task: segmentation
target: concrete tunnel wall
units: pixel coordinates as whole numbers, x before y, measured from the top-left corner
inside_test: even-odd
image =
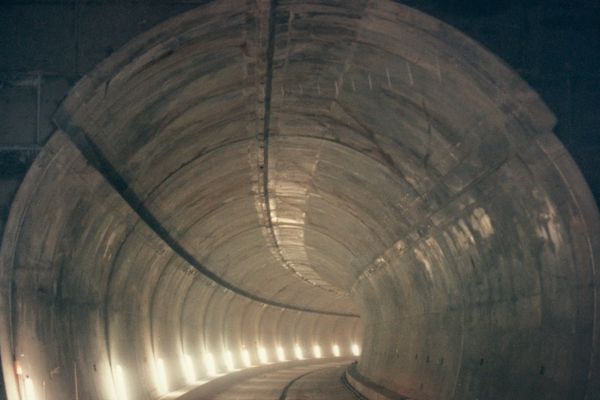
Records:
[[[244,347],[258,363],[257,346],[264,346],[273,360],[275,346],[283,346],[290,358],[297,343],[308,353],[316,343],[327,353],[334,342],[348,353],[351,343],[363,341],[358,371],[364,378],[414,399],[596,399],[600,394],[597,291],[598,216],[596,206],[572,160],[552,134],[555,119],[531,89],[491,54],[449,26],[406,7],[387,1],[302,2],[216,2],[174,18],[135,39],[78,82],[55,116],[57,131],[34,163],[15,200],[2,245],[2,359],[9,399],[26,398],[26,378],[48,398],[106,399],[118,395],[120,379],[127,381],[128,399],[159,398],[162,387],[156,376],[158,358],[163,361],[169,390],[185,386],[184,354],[192,358],[198,377],[207,374],[202,358],[209,351],[224,370],[222,353],[230,348],[238,366]],[[24,373],[16,375],[15,359]]]

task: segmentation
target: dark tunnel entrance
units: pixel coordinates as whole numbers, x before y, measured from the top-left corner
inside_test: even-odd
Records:
[[[600,227],[596,205],[579,171],[553,133],[555,118],[535,93],[513,72],[490,53],[449,25],[391,1],[282,1],[216,1],[171,19],[133,40],[77,83],[54,117],[57,129],[34,162],[14,201],[2,244],[0,349],[8,399],[181,399],[189,385],[232,370],[284,361],[300,372],[315,359],[318,363],[359,361],[344,375],[356,396],[421,399],[597,399],[600,394],[597,265]],[[323,390],[338,376],[328,372],[304,381]]]

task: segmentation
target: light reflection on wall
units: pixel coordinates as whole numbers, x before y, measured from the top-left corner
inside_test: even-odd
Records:
[[[314,345],[313,348],[313,356],[316,358],[321,358],[322,356],[321,347],[318,345]]]
[[[162,394],[168,393],[169,388],[168,388],[166,372],[163,359],[161,358],[156,358],[155,363],[155,371],[156,383],[158,391]]]
[[[259,361],[263,364],[265,364],[269,362],[268,354],[266,349],[264,347],[260,346],[259,346],[257,350]]]
[[[294,347],[294,353],[297,359],[300,360],[304,359],[303,352],[303,351],[300,345],[298,344],[297,343]]]
[[[109,391],[115,400],[128,400],[128,392],[125,372],[122,366],[118,364],[113,368],[113,384]],[[198,380],[203,375],[196,372],[195,361],[189,354],[181,353],[181,368],[187,384],[202,383],[207,382]],[[162,358],[156,357],[154,363],[155,384],[161,396],[169,392],[166,367]],[[214,355],[210,352],[205,352],[201,357],[205,370],[204,376],[213,377],[219,376],[219,372]],[[228,372],[237,370],[234,356],[231,350],[225,349],[220,356]],[[24,386],[25,400],[37,400],[32,380],[27,376],[24,380]],[[250,353],[244,345],[239,354],[244,368],[253,367]],[[256,349],[259,362],[263,364],[269,363],[269,351],[264,347],[259,345]],[[278,362],[287,362],[285,347],[277,346],[273,350]],[[294,344],[292,353],[297,360],[305,360],[304,349],[298,344]],[[323,358],[322,347],[316,343],[312,348],[312,358]],[[331,348],[331,354],[336,357],[341,357],[341,350],[339,344],[333,344]],[[360,348],[356,343],[352,343],[350,347],[351,353],[355,356],[360,355]],[[21,368],[19,364],[15,367],[17,374],[22,375]]]
[[[285,351],[282,346],[278,346],[276,350],[277,357],[278,361],[282,362],[287,360],[286,359]]]
[[[187,354],[183,354],[181,358],[182,362],[182,367],[186,380],[187,383],[190,384],[196,381],[197,379],[194,363],[191,357]]]
[[[35,393],[35,391],[32,379],[28,376],[26,377],[25,378],[25,388],[26,400],[35,400],[37,399]]]
[[[123,369],[121,365],[116,365],[114,373],[115,389],[117,396],[118,400],[128,400],[128,393],[126,383],[125,375]]]
[[[247,349],[243,348],[241,352],[242,361],[245,367],[251,367],[252,365],[252,364],[249,351]]]
[[[233,355],[230,350],[226,350],[223,355],[223,359],[225,364],[228,371],[233,371],[236,369],[233,357]]]
[[[208,352],[204,354],[204,363],[207,373],[209,376],[213,376],[217,375],[217,370],[215,361],[214,356],[210,353]]]
[[[336,344],[335,343],[332,347],[332,354],[336,357],[340,357],[341,353],[340,351],[340,347]]]

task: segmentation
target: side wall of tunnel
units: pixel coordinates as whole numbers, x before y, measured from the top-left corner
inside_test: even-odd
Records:
[[[593,399],[599,394],[595,378],[596,348],[594,262],[598,248],[591,245],[597,237],[596,215],[587,213],[588,195],[563,188],[582,185],[582,181],[564,150],[553,137],[541,136],[538,148],[532,147],[519,154],[520,161],[512,161],[498,170],[491,178],[472,189],[480,193],[481,199],[474,203],[469,190],[437,213],[433,221],[416,234],[400,241],[386,252],[361,279],[354,289],[364,302],[365,335],[364,354],[357,370],[384,386],[415,398],[494,398]],[[548,152],[562,164],[559,171],[540,161]],[[538,210],[532,215],[532,204]]]
[[[29,398],[32,389],[38,398],[132,399],[157,398],[166,391],[184,387],[193,380],[228,371],[229,356],[235,368],[260,364],[259,348],[264,348],[270,362],[277,361],[277,347],[284,349],[286,359],[293,359],[295,346],[301,346],[307,359],[312,357],[313,346],[319,345],[324,356],[331,356],[331,346],[337,343],[345,355],[351,355],[351,345],[360,339],[358,318],[315,313],[272,306],[241,296],[207,278],[189,265],[148,228],[63,133],[57,132],[35,162],[16,200],[5,241],[8,251],[3,251],[2,264],[14,267],[2,269],[2,280],[15,282],[11,288],[3,292],[2,307],[12,311],[5,316],[2,326],[3,348],[2,358],[5,370],[20,373],[7,376],[11,398]]]
[[[452,28],[415,11],[389,2],[344,2],[329,6],[316,1],[307,5],[280,1],[277,12],[274,88],[272,106],[278,141],[293,137],[309,149],[312,138],[321,139],[317,177],[330,185],[321,187],[320,198],[331,195],[344,203],[328,210],[337,240],[361,251],[350,263],[336,262],[347,267],[350,290],[359,307],[365,326],[363,351],[357,369],[367,380],[414,399],[595,399],[600,395],[598,314],[600,229],[597,206],[574,162],[552,133],[556,120],[536,94],[517,75],[486,50]],[[358,215],[353,223],[340,224]]]
[[[4,266],[14,266],[16,287],[4,290],[3,308],[13,314],[1,339],[19,339],[43,356],[32,377],[56,384],[56,393],[73,393],[77,368],[91,352],[98,352],[97,371],[77,375],[78,387],[102,398],[105,375],[118,382],[121,368],[138,397],[157,396],[156,361],[163,359],[169,386],[183,384],[180,356],[193,352],[200,361],[208,348],[255,347],[262,342],[295,341],[351,342],[359,337],[354,306],[329,293],[349,292],[365,323],[363,351],[357,370],[366,379],[415,399],[564,399],[594,399],[599,393],[598,311],[597,302],[598,217],[596,207],[569,156],[551,134],[555,120],[532,90],[487,51],[445,24],[388,1],[301,2],[280,1],[242,8],[223,1],[176,19],[140,37],[107,60],[78,84],[56,117],[59,132],[38,162],[66,159],[47,169],[57,176],[30,178],[15,206],[13,222],[3,248]],[[241,298],[195,273],[132,209],[132,192],[174,237],[208,266],[219,265],[218,276],[277,302],[326,313],[302,312]],[[126,184],[114,192],[96,169],[88,167],[72,143],[97,150]],[[34,202],[34,192],[68,205],[61,214]],[[15,367],[8,361],[31,353],[14,351],[16,343],[3,343],[5,372]],[[37,342],[53,331],[52,347]],[[55,193],[46,181],[69,188]],[[289,268],[304,281],[288,281]],[[56,221],[38,226],[49,215]]]

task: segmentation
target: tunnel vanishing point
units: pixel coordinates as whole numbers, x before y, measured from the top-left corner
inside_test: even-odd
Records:
[[[104,61],[75,85],[54,116],[56,129],[30,169],[13,202],[0,253],[0,354],[8,400],[122,400],[159,399],[211,375],[247,366],[294,359],[357,357],[345,374],[356,398],[440,400],[600,399],[599,283],[600,227],[596,204],[574,162],[553,134],[555,118],[529,86],[487,50],[448,25],[412,9],[386,0],[316,1],[218,0],[169,20],[139,36]]]

